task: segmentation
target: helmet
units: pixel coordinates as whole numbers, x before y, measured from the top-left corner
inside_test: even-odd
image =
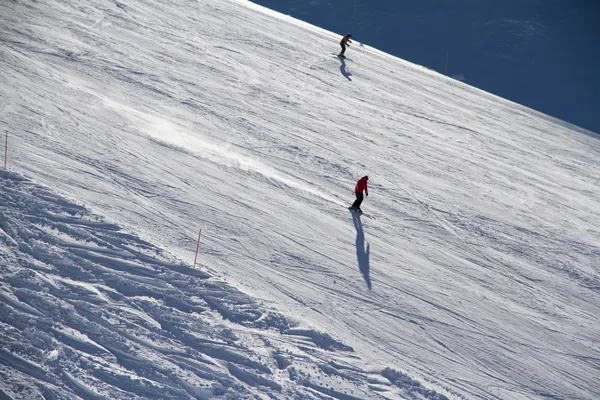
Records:
[[[367,177],[366,175],[365,178],[368,182],[369,178],[368,175]]]
[[[349,37],[353,36],[349,33],[346,35]]]

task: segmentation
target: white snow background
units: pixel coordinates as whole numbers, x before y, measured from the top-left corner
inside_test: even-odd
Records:
[[[600,137],[355,42],[343,62],[336,57],[340,36],[241,0],[6,1],[0,2],[0,117],[3,141],[8,131],[8,170],[0,173],[0,397],[8,399],[179,399],[196,398],[385,399],[600,399]],[[356,179],[368,173],[371,190],[361,218],[347,212]],[[202,232],[198,265],[192,266],[199,228]]]

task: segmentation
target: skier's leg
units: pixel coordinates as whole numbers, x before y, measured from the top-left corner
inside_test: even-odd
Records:
[[[363,195],[364,194],[356,192],[358,193],[355,193],[356,197],[356,199],[351,208],[355,210],[359,208],[363,200]]]
[[[342,49],[340,54],[338,55],[342,56],[344,55],[346,47],[344,43],[340,43],[340,45]]]
[[[355,209],[359,211],[361,211],[360,207],[362,203],[364,198],[363,193],[357,193],[357,204]]]
[[[355,193],[356,199],[353,203],[351,207],[351,208],[355,210],[357,208],[357,204],[359,203],[358,199],[359,193]]]

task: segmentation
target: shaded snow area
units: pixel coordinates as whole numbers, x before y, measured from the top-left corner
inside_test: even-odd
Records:
[[[340,36],[242,0],[132,0],[0,1],[0,115],[2,144],[8,131],[8,169],[0,185],[2,296],[1,387],[6,398],[60,398],[208,398],[215,396],[246,398],[535,399],[599,399],[600,395],[600,137],[389,55],[355,41],[343,61],[336,57]],[[369,174],[369,193],[360,216],[348,212],[357,178]],[[199,228],[202,232],[197,269],[178,260],[193,263]]]
[[[400,394],[427,399],[446,399],[406,375],[390,369],[368,372],[355,365],[355,350],[324,333],[297,327],[282,315],[268,311],[247,296],[222,281],[212,279],[208,274],[167,256],[158,248],[48,191],[12,173],[0,172],[0,329],[0,374],[2,399],[56,399],[80,397],[86,399],[149,399],[270,398],[337,399],[383,398],[378,393]]]

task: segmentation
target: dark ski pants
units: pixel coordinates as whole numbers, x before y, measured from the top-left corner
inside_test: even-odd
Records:
[[[361,204],[363,201],[364,197],[362,192],[357,192],[355,193],[356,197],[356,201],[352,204],[352,208],[355,209],[359,209]]]
[[[344,55],[346,49],[346,45],[344,43],[340,43],[340,45],[342,49],[340,55]]]

